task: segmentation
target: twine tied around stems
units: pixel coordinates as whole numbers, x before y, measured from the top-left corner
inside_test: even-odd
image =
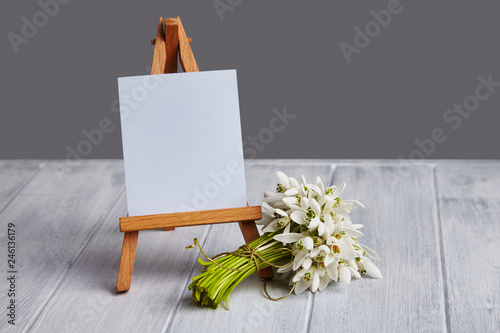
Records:
[[[205,254],[197,238],[193,238],[193,244],[185,247],[186,250],[198,246],[201,253],[205,258],[205,259],[219,267],[224,269],[241,272],[248,268],[254,262],[258,271],[261,271],[260,260],[269,266],[277,268],[283,268],[293,263],[295,254],[290,248],[283,246],[283,247],[259,251],[268,240],[264,240],[256,246],[252,248],[247,244],[240,246],[236,251],[230,252],[223,252],[211,258]],[[243,268],[234,268],[221,265],[215,260],[230,255],[249,258],[248,262]],[[291,257],[290,261],[283,265],[275,264],[267,260],[263,257],[264,255],[281,251],[286,251],[290,253]],[[287,298],[293,291],[295,287],[295,282],[287,295],[279,298],[274,298],[269,295],[267,291],[267,280],[264,280],[264,292],[267,298],[273,301],[281,300]],[[209,266],[204,266],[200,272],[204,272]]]

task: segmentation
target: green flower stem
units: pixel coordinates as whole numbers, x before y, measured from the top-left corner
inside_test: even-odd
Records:
[[[267,233],[248,244],[263,260],[257,257],[252,261],[248,255],[239,254],[241,248],[234,252],[214,260],[217,264],[199,259],[200,264],[204,265],[206,269],[200,274],[194,277],[192,282],[189,287],[193,294],[194,301],[204,306],[209,306],[215,308],[219,307],[223,300],[227,303],[227,301],[234,288],[245,279],[252,274],[257,272],[257,266],[255,260],[258,260],[260,269],[266,268],[271,265],[275,266],[289,262],[292,258],[292,254],[286,250],[279,250],[284,248],[282,243],[273,239],[275,233]]]

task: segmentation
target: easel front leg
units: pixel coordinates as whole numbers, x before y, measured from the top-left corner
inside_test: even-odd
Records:
[[[128,291],[130,288],[134,265],[137,244],[139,231],[132,231],[130,232],[125,232],[124,237],[121,255],[120,264],[117,281],[116,290],[118,292]]]

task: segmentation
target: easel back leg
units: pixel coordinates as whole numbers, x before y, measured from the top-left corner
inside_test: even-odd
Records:
[[[244,237],[244,239],[247,244],[252,241],[256,239],[260,236],[256,225],[254,221],[240,221],[238,223],[242,233]],[[272,267],[267,267],[257,272],[259,278],[264,280],[271,279],[275,276],[273,272]]]

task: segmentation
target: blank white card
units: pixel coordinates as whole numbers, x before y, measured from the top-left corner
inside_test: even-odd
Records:
[[[145,215],[213,209],[242,207],[246,206],[246,190],[236,72],[235,70],[213,71],[125,77],[118,79],[127,200],[129,216]]]

